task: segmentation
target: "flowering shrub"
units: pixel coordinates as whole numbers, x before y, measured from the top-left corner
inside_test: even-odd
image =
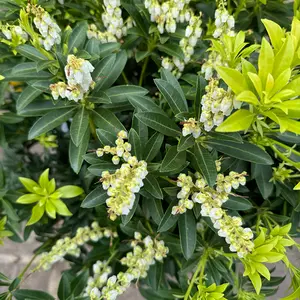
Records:
[[[284,300],[300,299],[300,268],[289,260],[288,248],[300,249],[295,239],[299,237],[300,211],[299,188],[300,146],[300,2],[288,3],[278,0],[243,1],[135,0],[76,1],[64,0],[1,0],[0,18],[0,144],[4,152],[0,173],[0,244],[8,238],[17,243],[25,242],[33,232],[40,244],[29,264],[15,279],[0,273],[0,286],[6,287],[0,299],[112,300],[123,294],[134,282],[145,299],[217,300],[222,299],[253,300],[275,295],[286,275],[273,276],[274,268],[281,262],[293,280]],[[23,289],[23,282],[33,273],[48,270],[59,260],[69,261],[69,268],[62,273],[56,297],[44,291]]]

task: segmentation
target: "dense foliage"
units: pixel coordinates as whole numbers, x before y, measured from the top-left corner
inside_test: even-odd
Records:
[[[234,299],[243,300],[262,299],[275,294],[286,275],[272,276],[276,263],[282,263],[293,280],[285,300],[300,299],[300,269],[288,260],[287,247],[300,248],[293,238],[299,237],[300,211],[299,181],[300,159],[300,3],[277,0],[204,0],[91,0],[85,1],[57,0],[0,0],[0,145],[4,151],[0,173],[0,244],[7,237],[17,243],[25,242],[33,232],[40,244],[31,261],[16,279],[0,273],[0,286],[8,287],[0,296],[0,300],[49,299],[69,300],[116,299],[135,281],[145,299],[190,299],[195,300]],[[32,273],[48,269],[61,258],[69,262],[69,269],[63,272],[55,298],[44,291],[22,289],[22,284]]]

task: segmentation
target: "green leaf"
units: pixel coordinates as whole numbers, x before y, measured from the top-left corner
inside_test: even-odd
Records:
[[[1,163],[0,164],[0,189],[4,188],[5,186],[5,176],[3,167]]]
[[[194,146],[195,142],[195,140],[193,136],[192,135],[189,135],[185,136],[181,136],[180,140],[177,146],[177,150],[180,151],[184,151]]]
[[[264,87],[269,73],[272,74],[274,62],[274,52],[271,46],[265,38],[263,38],[258,62],[259,77],[261,78]]]
[[[144,190],[149,193],[149,194],[155,198],[159,199],[163,199],[163,195],[160,187],[158,182],[154,176],[150,174],[148,174],[144,180]]]
[[[172,210],[173,206],[177,205],[177,199],[174,199],[170,204],[167,209],[164,215],[163,216],[158,228],[158,232],[163,232],[167,231],[172,227],[174,226],[177,221],[179,217],[179,215],[174,215],[172,214]]]
[[[112,103],[116,103],[123,102],[127,100],[127,97],[142,96],[146,95],[149,91],[143,88],[143,87],[132,85],[118,85],[120,86],[116,86],[112,87],[105,91],[105,92],[110,99]]]
[[[88,194],[84,200],[81,205],[81,207],[86,208],[92,208],[101,205],[105,203],[107,198],[108,198],[107,191],[102,188],[102,186],[98,186],[98,187]]]
[[[40,175],[39,180],[38,182],[41,188],[43,189],[47,189],[49,182],[49,168],[45,169],[47,170],[44,170],[42,174]]]
[[[39,201],[42,197],[42,196],[35,194],[26,194],[22,196],[17,199],[16,203],[24,204],[28,204],[33,203]]]
[[[220,152],[239,159],[259,164],[268,165],[272,165],[273,161],[269,154],[257,146],[247,142],[244,142],[243,144],[227,141],[221,141],[212,139],[205,142],[210,146]]]
[[[245,102],[250,104],[255,105],[255,106],[260,104],[259,101],[254,93],[250,91],[244,91],[236,96],[236,98],[238,101]]]
[[[252,208],[253,208],[252,203],[248,200],[242,197],[241,197],[230,195],[228,200],[224,203],[223,203],[222,207],[233,210],[241,211],[248,210]]]
[[[25,289],[18,289],[13,292],[13,296],[17,299],[15,300],[42,300],[40,299],[47,300],[54,300],[56,299],[47,293],[42,291]]]
[[[242,130],[247,130],[251,125],[256,115],[247,110],[241,109],[239,109],[229,116],[224,122],[219,125],[216,129],[217,132],[234,132]]]
[[[181,246],[182,251],[185,258],[187,261],[192,256],[195,250],[196,246],[196,223],[195,218],[192,211],[188,209],[185,213],[180,215],[178,223],[180,240]]]
[[[108,110],[102,108],[98,108],[98,109],[92,111],[93,120],[94,120],[96,126],[101,129],[109,132],[110,133],[115,133],[116,140],[117,136],[117,135],[119,131],[124,130],[126,131],[126,129],[115,115],[115,114]]]
[[[166,115],[164,111],[156,104],[152,98],[145,96],[140,96],[128,95],[127,98],[128,100],[134,108],[141,110],[139,111],[148,112],[154,112]]]
[[[269,180],[272,178],[273,174],[272,168],[271,166],[254,164],[252,170],[252,177],[255,178],[258,187],[261,194],[264,199],[268,199],[271,195],[273,190],[274,184]]]
[[[62,198],[73,198],[78,196],[85,192],[84,191],[82,188],[81,188],[77,186],[73,185],[66,185],[68,186],[64,186],[56,190],[57,193],[58,191],[61,195],[59,196]]]
[[[115,52],[120,49],[121,45],[121,44],[117,42],[112,42],[114,43],[110,43],[100,44],[100,57],[102,57],[102,58],[107,56],[114,52]]]
[[[122,72],[126,64],[127,60],[127,54],[125,50],[121,50],[115,57],[114,63],[111,67],[107,68],[107,64],[105,68],[106,69],[101,70],[101,73],[97,76],[103,76],[103,78],[100,78],[100,81],[96,81],[97,83],[94,90],[94,93],[96,93],[100,90],[104,90],[108,88],[118,79]],[[105,58],[103,60],[107,58],[105,56]]]
[[[72,32],[70,35],[68,43],[68,49],[69,53],[72,53],[75,47],[78,50],[82,48],[85,42],[87,35],[88,25],[86,21],[80,21],[82,22],[78,22],[72,31]]]
[[[28,191],[32,193],[35,193],[35,188],[38,188],[39,187],[37,183],[31,179],[23,177],[19,177],[19,179],[22,184],[26,189]]]
[[[31,218],[29,220],[26,225],[27,226],[31,225],[37,222],[41,219],[44,214],[45,210],[45,206],[40,206],[39,202],[38,204],[37,204],[33,207],[32,212]]]
[[[84,271],[74,279],[72,280],[71,285],[71,292],[75,297],[80,295],[84,289],[86,285],[88,278],[89,274],[88,270],[86,270]]]
[[[107,145],[111,146],[115,146],[116,137],[116,133],[107,131],[105,130],[100,129],[96,129],[96,134],[99,140],[102,144],[103,146]]]
[[[186,160],[186,152],[184,151],[178,152],[177,147],[178,146],[174,146],[170,147],[165,156],[161,164],[160,171],[161,172],[171,172],[175,170],[179,167],[185,164]]]
[[[16,124],[21,122],[25,119],[13,113],[9,112],[2,112],[2,114],[0,116],[0,123],[9,124]]]
[[[161,79],[155,79],[154,81],[159,90],[167,101],[168,103],[175,115],[180,113],[183,112],[187,112],[188,110],[186,99],[181,97],[181,96],[177,91],[175,87],[174,87],[169,83],[168,82]]]
[[[128,138],[129,142],[132,146],[132,148],[131,153],[135,156],[136,156],[138,160],[141,160],[142,158],[142,147],[139,135],[137,133],[132,127],[129,132]]]
[[[196,120],[199,120],[201,113],[201,107],[202,109],[201,101],[203,96],[205,92],[205,86],[207,85],[206,81],[203,77],[198,75],[197,77],[196,88],[196,98],[194,102],[194,108],[195,112]]]
[[[275,80],[282,72],[291,67],[294,55],[294,49],[293,40],[291,36],[287,36],[285,41],[279,51],[275,56],[273,72],[273,76]]]
[[[162,206],[162,201],[158,200],[160,199],[149,198],[147,199],[145,199],[146,204],[149,211],[150,215],[155,223],[158,225],[159,225],[161,221],[164,214]]]
[[[30,86],[27,86],[22,92],[18,98],[17,101],[17,109],[18,111],[23,109],[30,103],[35,100],[38,96],[42,94],[42,91]]]
[[[196,143],[194,147],[193,164],[195,170],[199,172],[203,175],[207,182],[209,186],[214,186],[216,182],[217,174],[215,162],[211,154],[204,148],[198,143]]]
[[[58,291],[57,295],[58,295],[59,300],[67,300],[67,299],[71,293],[71,288],[69,279],[66,273],[63,273],[61,279],[59,283]]]
[[[283,43],[282,40],[285,36],[284,30],[276,23],[270,20],[266,19],[263,19],[261,20],[264,25],[265,26],[269,36],[272,44],[275,49],[278,50],[280,49]]]
[[[165,53],[169,55],[170,56],[178,57],[179,59],[184,60],[184,54],[182,50],[178,44],[172,43],[168,43],[164,44],[158,44],[157,47],[160,51]]]
[[[235,94],[238,94],[244,91],[244,90],[248,90],[248,87],[244,77],[239,71],[226,67],[216,67],[217,71],[220,76],[225,82],[232,90]]]
[[[112,54],[110,55],[105,57],[96,65],[94,70],[92,74],[92,77],[96,83],[97,84],[99,85],[99,90],[101,89],[102,85],[102,80],[108,75],[111,70],[116,60],[116,54]]]
[[[42,117],[34,123],[29,132],[28,137],[29,140],[34,139],[34,138],[55,128],[72,117],[75,111],[75,108],[71,108],[67,107],[65,109],[55,110],[56,111],[51,111]]]
[[[3,199],[1,200],[0,198],[1,203],[2,201],[2,206],[6,214],[10,220],[14,221],[18,221],[20,220],[16,212],[16,211],[10,202],[11,201],[5,200],[7,199]]]
[[[170,71],[163,68],[162,68],[160,72],[161,72],[161,78],[165,81],[166,81],[170,84],[177,90],[178,94],[180,94],[181,99],[186,100],[185,95],[176,77]]]
[[[28,58],[30,60],[37,61],[48,60],[48,58],[35,48],[32,46],[25,44],[17,47],[16,49],[20,55],[21,54],[24,57]]]
[[[151,162],[156,156],[160,151],[160,149],[162,145],[164,139],[164,135],[160,133],[157,132],[153,134],[146,144],[144,150],[144,156],[143,154],[144,159],[148,162]]]
[[[65,203],[62,201],[58,199],[54,200],[51,200],[52,203],[55,207],[56,212],[61,215],[64,216],[71,216],[72,214],[69,210]]]
[[[101,161],[95,164],[92,164],[88,169],[88,171],[92,174],[96,176],[101,176],[102,172],[104,171],[115,172],[118,167],[119,166],[114,165],[113,163],[104,161]]]
[[[89,114],[87,110],[86,110],[84,106],[82,106],[78,112],[77,112],[73,118],[70,129],[70,135],[73,142],[76,147],[78,147],[82,140],[87,129],[89,125]]]
[[[254,287],[257,294],[259,295],[262,285],[262,282],[260,277],[258,273],[253,273],[255,274],[250,274],[249,277]]]
[[[69,146],[69,161],[72,168],[75,173],[78,174],[81,168],[84,159],[83,156],[85,155],[88,148],[90,137],[90,133],[89,128],[88,128],[81,142],[77,148],[74,143],[70,139]]]
[[[134,115],[143,123],[149,127],[165,135],[174,137],[179,136],[181,132],[180,131],[179,127],[170,119],[166,116],[155,112],[141,112]]]

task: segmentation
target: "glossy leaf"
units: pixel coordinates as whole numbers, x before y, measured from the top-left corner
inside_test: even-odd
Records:
[[[108,198],[107,191],[102,188],[102,186],[99,186],[97,187],[87,195],[83,202],[82,201],[81,207],[86,208],[92,208],[101,205],[105,203],[107,198]]]
[[[72,121],[70,129],[70,135],[72,140],[76,147],[78,147],[82,140],[87,129],[89,125],[89,114],[87,110],[82,106],[78,112],[75,115]]]

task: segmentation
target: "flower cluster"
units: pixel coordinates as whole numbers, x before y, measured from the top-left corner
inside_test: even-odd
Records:
[[[134,26],[134,22],[130,16],[126,21],[123,20],[120,0],[104,0],[104,5],[103,7],[104,11],[102,15],[102,20],[106,30],[105,32],[100,32],[94,24],[90,25],[87,34],[88,38],[94,38],[99,39],[101,43],[115,42],[123,37],[127,35],[127,30]]]
[[[135,193],[138,193],[140,189],[143,185],[143,181],[148,173],[147,168],[147,164],[144,160],[139,161],[136,157],[130,155],[131,145],[127,142],[123,142],[127,137],[127,133],[121,130],[118,134],[118,138],[116,141],[116,147],[104,146],[106,147],[97,149],[96,153],[99,158],[105,154],[109,154],[113,155],[112,160],[113,164],[119,164],[121,158],[126,162],[112,174],[108,171],[102,172],[101,180],[103,188],[106,190],[109,197],[106,201],[107,206],[109,207],[108,212],[111,219],[114,220],[121,214],[126,215],[130,212],[135,200]]]
[[[201,18],[201,14],[198,16],[192,15],[189,19],[189,23],[185,31],[185,37],[181,39],[179,45],[183,52],[184,56],[184,60],[181,60],[177,57],[168,58],[170,57],[164,57],[162,61],[162,67],[170,71],[178,78],[181,76],[181,72],[183,71],[185,66],[191,59],[191,57],[194,53],[194,49],[202,33],[202,29],[201,26],[202,22]]]
[[[136,232],[135,235],[135,239],[132,243],[133,251],[126,254],[126,256],[121,259],[120,263],[128,268],[125,272],[121,272],[108,278],[106,285],[103,288],[103,280],[107,277],[109,268],[105,269],[97,268],[101,273],[95,277],[99,278],[103,277],[100,281],[100,285],[91,289],[89,295],[92,300],[101,300],[99,299],[115,300],[119,295],[123,294],[130,285],[133,280],[137,280],[140,278],[145,278],[151,265],[155,264],[155,261],[162,261],[167,256],[169,249],[165,246],[163,241],[159,241],[148,236],[143,239],[140,233]],[[90,285],[94,287],[94,282],[91,281]]]
[[[50,269],[52,265],[56,262],[61,260],[67,253],[74,256],[79,257],[80,253],[81,253],[80,248],[83,244],[89,241],[96,242],[104,237],[108,238],[112,238],[117,237],[117,233],[107,228],[101,228],[97,222],[93,222],[91,227],[85,226],[87,227],[82,227],[78,228],[75,237],[71,238],[70,237],[66,237],[57,241],[56,243],[49,252],[43,253],[38,266],[34,269],[35,271],[42,268],[46,270]]]
[[[219,38],[224,33],[231,36],[234,36],[235,32],[234,34],[233,28],[234,30],[235,21],[233,16],[230,16],[228,12],[224,6],[220,6],[215,12],[215,22],[216,28],[213,34],[214,39],[215,38]]]
[[[210,80],[213,76],[214,70],[216,70],[216,67],[221,66],[227,66],[226,62],[225,64],[220,54],[215,51],[212,51],[209,55],[207,60],[205,62],[201,67],[201,72],[204,73],[204,76],[206,80]]]
[[[200,122],[196,121],[195,118],[189,118],[188,120],[184,121],[183,125],[182,134],[184,136],[188,136],[186,135],[192,134],[194,138],[198,138],[200,136],[201,132]]]
[[[174,33],[177,27],[177,23],[183,23],[190,20],[191,16],[191,11],[188,6],[190,0],[173,0],[165,1],[161,3],[157,0],[145,0],[144,4],[146,8],[149,12],[151,17],[151,21],[157,23],[157,28],[162,35],[165,30],[170,33]]]
[[[200,118],[200,122],[204,124],[205,131],[210,131],[214,126],[218,126],[224,121],[224,116],[229,116],[233,108],[233,96],[231,92],[224,89],[218,87],[219,81],[215,79],[211,79],[209,83],[205,88],[206,94],[202,98],[201,102],[202,106],[202,110]]]
[[[61,30],[57,24],[51,17],[48,12],[44,10],[41,6],[39,6],[28,4],[27,8],[27,12],[28,12],[32,13],[35,17],[34,18],[34,23],[36,27],[39,31],[43,38],[41,39],[41,43],[46,50],[48,51],[52,48],[54,44],[60,44],[61,40],[61,35],[60,37]]]
[[[89,89],[94,87],[95,83],[91,76],[91,72],[93,72],[94,68],[91,63],[86,60],[77,57],[73,55],[69,55],[67,59],[67,63],[68,63],[65,67],[65,75],[67,79],[67,84],[64,82],[60,82],[50,85],[51,92],[54,99],[57,100],[59,96],[62,98],[68,98],[69,100],[73,100],[77,102],[84,98],[84,93],[88,92]]]
[[[93,277],[89,277],[85,291],[85,295],[87,296],[89,295],[91,299],[98,299],[101,295],[99,289],[103,287],[106,283],[108,279],[108,277],[111,273],[112,272],[112,268],[108,265],[106,261],[97,261],[93,266],[93,271],[94,275]]]
[[[4,25],[6,26],[2,26],[1,29],[3,34],[7,40],[13,40],[11,41],[17,40],[17,43],[15,44],[21,44],[25,43],[28,39],[28,35],[20,26],[14,25]]]
[[[227,201],[232,189],[237,189],[241,185],[245,185],[246,181],[245,172],[240,174],[232,171],[226,176],[220,173],[217,176],[216,184],[214,188],[209,186],[204,178],[198,173],[195,174],[196,180],[194,184],[193,178],[184,174],[180,174],[178,178],[177,186],[182,188],[176,196],[180,199],[177,206],[172,207],[172,214],[180,214],[185,213],[187,209],[192,209],[196,202],[201,204],[201,215],[204,217],[210,217],[215,227],[218,231],[219,236],[226,238],[226,242],[230,245],[230,250],[238,253],[239,257],[243,257],[253,249],[253,244],[251,240],[253,236],[253,234],[250,228],[243,228],[241,218],[229,216],[223,208],[222,210],[222,204]],[[219,166],[219,162],[217,162],[217,166]]]

